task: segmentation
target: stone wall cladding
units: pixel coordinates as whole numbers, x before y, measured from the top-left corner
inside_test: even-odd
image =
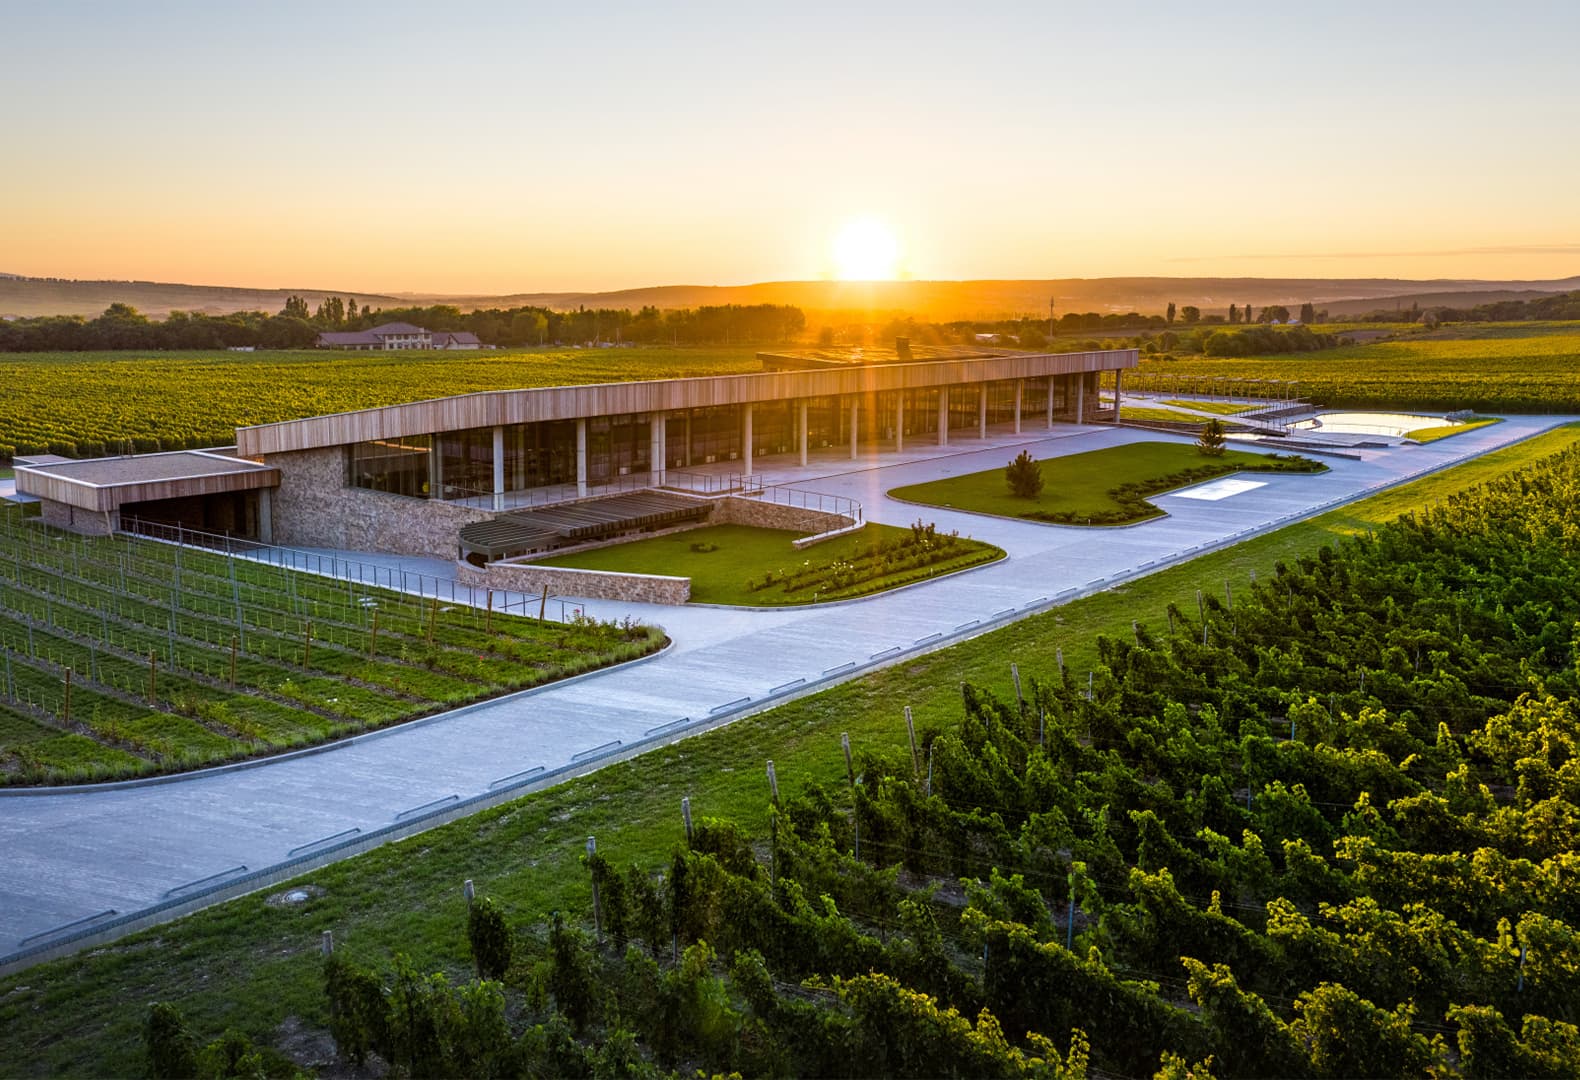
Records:
[[[288,547],[323,547],[455,559],[461,527],[497,516],[493,511],[354,488],[345,483],[344,449],[334,447],[267,455],[266,463],[279,469],[280,481],[272,496],[273,543]],[[850,519],[838,514],[737,496],[716,498],[707,524],[736,524],[817,534],[849,527]],[[664,603],[685,603],[689,597],[689,580],[607,573],[608,578],[630,579],[629,591],[615,583],[591,583],[583,576],[594,572],[538,567],[529,587],[505,586],[515,591],[540,592],[549,572],[574,575],[575,585],[556,577],[550,588],[572,595]],[[652,597],[680,595],[675,585],[654,586],[653,581],[685,581],[685,595],[677,600]],[[556,555],[616,542],[603,541],[557,550]],[[527,564],[495,563],[498,567],[510,566],[516,581]]]
[[[736,524],[767,528],[792,530],[815,534],[842,528],[852,524],[851,519],[838,514],[736,496],[729,496],[718,500],[708,524]]]
[[[690,578],[599,571],[543,566],[528,562],[495,561],[482,570],[463,562],[456,563],[460,579],[476,586],[539,596],[546,586],[549,594],[594,599],[609,599],[679,606],[690,601]]]
[[[340,446],[322,449],[268,455],[265,462],[280,470],[280,486],[274,491],[272,520],[274,543],[290,547],[326,547],[451,559],[456,558],[459,531],[464,525],[493,518],[493,511],[348,487],[345,481],[344,451]]]
[[[47,525],[87,536],[108,536],[113,534],[119,526],[119,512],[95,511],[72,507],[66,504],[43,498],[40,502],[41,518]]]

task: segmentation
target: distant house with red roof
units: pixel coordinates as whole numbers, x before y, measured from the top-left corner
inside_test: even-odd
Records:
[[[390,322],[366,330],[352,331],[328,331],[320,334],[316,343],[318,347],[360,351],[427,350],[476,350],[483,347],[475,334],[465,331],[432,331],[404,322]]]

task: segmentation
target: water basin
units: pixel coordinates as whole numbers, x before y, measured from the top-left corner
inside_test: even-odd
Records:
[[[1321,412],[1313,417],[1291,424],[1289,429],[1348,434],[1366,434],[1398,437],[1406,435],[1411,431],[1429,427],[1451,426],[1457,423],[1441,416],[1393,413],[1345,412]]]

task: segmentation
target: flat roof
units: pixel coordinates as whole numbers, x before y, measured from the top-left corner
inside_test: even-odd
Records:
[[[846,363],[744,374],[489,391],[238,428],[239,454],[252,458],[380,440],[496,426],[636,413],[663,413],[696,408],[749,404],[786,403],[794,399],[966,385],[1003,380],[1075,375],[1137,367],[1140,355],[1135,348],[1058,353],[980,352],[970,357],[912,358],[910,362],[852,364]]]
[[[906,352],[901,352],[897,347],[868,345],[818,347],[785,351],[767,351],[756,354],[767,365],[801,365],[808,368],[862,366],[940,360],[959,360],[978,359],[1011,355],[1012,350],[967,346],[911,344]]]
[[[64,459],[21,467],[95,486],[106,486],[182,479],[223,474],[268,471],[269,467],[248,460],[200,451],[178,451],[152,454],[77,460]]]
[[[126,503],[215,494],[277,486],[280,478],[276,468],[234,456],[234,447],[214,450],[182,451],[76,460],[64,459],[18,463],[15,472],[17,492],[89,510],[114,510]]]

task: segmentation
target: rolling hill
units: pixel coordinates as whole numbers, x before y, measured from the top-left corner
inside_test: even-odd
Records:
[[[1423,303],[1478,303],[1488,299],[1521,298],[1580,289],[1580,276],[1550,281],[1409,280],[1389,279],[1150,277],[882,282],[792,281],[723,286],[672,285],[603,292],[537,292],[500,295],[374,294],[322,289],[257,289],[136,281],[78,281],[0,275],[0,317],[59,314],[96,315],[114,302],[128,303],[157,318],[173,310],[219,313],[240,310],[278,311],[292,292],[306,297],[312,306],[328,295],[352,296],[362,305],[387,308],[424,303],[452,303],[464,309],[540,306],[564,310],[578,307],[633,308],[652,306],[667,309],[719,304],[793,303],[813,316],[871,318],[900,313],[936,320],[1047,314],[1050,298],[1057,311],[1160,311],[1170,302],[1216,312],[1234,303],[1297,305],[1309,301],[1338,313]]]

